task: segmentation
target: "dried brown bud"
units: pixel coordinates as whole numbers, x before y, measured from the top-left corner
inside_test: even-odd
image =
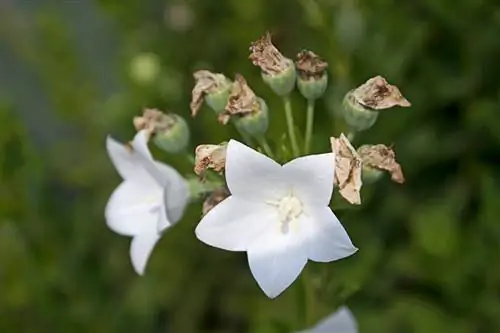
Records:
[[[145,108],[143,111],[143,115],[141,116],[134,117],[133,122],[134,126],[137,131],[146,130],[150,135],[154,135],[158,132],[168,130],[176,125],[176,120],[172,117],[164,113],[157,109],[153,109]]]
[[[195,150],[195,163],[194,170],[195,174],[199,176],[203,176],[204,172],[208,169],[212,169],[216,172],[223,172],[225,165],[227,144],[225,142],[224,144],[216,145],[206,144],[197,146]]]
[[[199,70],[194,73],[193,76],[196,82],[194,87],[192,91],[192,99],[190,104],[191,112],[192,117],[195,117],[199,111],[203,102],[205,95],[209,95],[220,94],[220,93],[230,89],[230,82],[223,74],[217,73],[213,73],[207,70]],[[225,104],[227,96],[222,93],[220,97],[223,101],[223,104]],[[213,108],[215,105],[209,105]]]
[[[317,55],[311,51],[303,50],[297,54],[296,66],[299,72],[300,77],[304,79],[314,78],[319,80],[323,75],[325,71],[328,66],[328,63],[324,61]]]
[[[251,53],[249,57],[253,64],[260,67],[263,72],[270,75],[274,75],[282,73],[286,71],[292,63],[289,59],[285,58],[280,52],[272,43],[271,38],[271,34],[267,31],[265,35],[260,38],[256,41],[251,43],[250,49]]]
[[[358,152],[361,157],[363,165],[367,167],[385,171],[390,172],[392,180],[398,183],[403,183],[405,181],[401,166],[396,162],[396,157],[394,152],[391,147],[388,147],[382,144],[375,145],[364,145],[359,148]]]
[[[340,194],[349,202],[352,204],[361,204],[360,190],[362,186],[362,165],[360,157],[345,135],[341,134],[339,138],[330,138],[331,142],[332,150],[335,154],[335,181],[339,189]]]
[[[222,187],[222,188],[216,190],[211,193],[206,199],[203,204],[202,211],[203,216],[205,215],[217,205],[231,195],[229,191],[226,187]]]
[[[243,76],[236,74],[234,84],[226,106],[224,111],[219,115],[218,120],[221,124],[226,124],[232,116],[239,116],[241,117],[259,111],[259,103],[257,97],[253,91],[251,90]]]
[[[370,79],[365,83],[354,90],[352,93],[357,102],[366,107],[377,110],[387,109],[396,106],[407,107],[411,106],[410,102],[404,97],[396,86],[390,84],[381,76],[377,76]]]

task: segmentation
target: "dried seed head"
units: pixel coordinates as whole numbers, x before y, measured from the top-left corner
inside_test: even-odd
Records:
[[[396,157],[394,152],[391,147],[388,147],[382,144],[375,145],[364,145],[359,148],[358,152],[361,157],[363,165],[366,167],[389,172],[391,175],[392,180],[398,183],[403,183],[405,181],[401,166],[396,162]]]
[[[185,149],[189,141],[189,129],[183,118],[175,114],[166,114],[156,109],[152,109],[144,108],[142,116],[134,117],[133,122],[137,131],[144,130],[152,137],[154,143],[161,149],[170,153],[176,153]]]
[[[271,38],[271,34],[267,31],[265,35],[260,38],[256,41],[251,43],[250,49],[251,53],[249,57],[253,64],[260,67],[263,72],[270,75],[276,75],[282,73],[288,69],[290,65],[290,60],[284,57],[276,47],[272,43]]]
[[[370,79],[365,83],[354,90],[352,93],[357,102],[364,106],[374,110],[379,110],[391,108],[395,106],[407,107],[411,106],[410,102],[404,97],[396,86],[390,84],[381,76],[377,76]]]
[[[242,117],[259,111],[259,103],[257,97],[248,85],[244,77],[239,74],[235,74],[235,81],[228,99],[228,102],[223,112],[219,115],[218,119],[220,123],[225,125],[233,115],[234,116]]]
[[[346,200],[352,204],[361,204],[360,192],[362,185],[361,173],[362,167],[362,162],[360,157],[345,135],[341,134],[339,138],[330,137],[332,150],[335,154],[335,181],[340,193]]]
[[[303,79],[308,79],[312,78],[318,80],[322,77],[328,67],[328,63],[324,61],[317,55],[311,51],[303,50],[297,54],[296,66],[299,72],[299,76]]]
[[[194,73],[193,76],[196,82],[192,92],[192,99],[190,105],[192,117],[196,116],[205,98],[208,105],[218,113],[222,111],[227,102],[227,99],[231,88],[231,84],[230,80],[220,73],[213,73],[207,70],[199,70]]]
[[[222,187],[212,192],[206,199],[203,204],[202,211],[203,216],[204,216],[212,209],[221,202],[231,195],[229,191],[226,187]]]
[[[219,173],[223,171],[225,166],[227,143],[216,145],[206,144],[197,146],[195,150],[195,162],[194,171],[196,175],[202,177],[204,173],[207,169],[213,169],[214,171]]]
[[[309,100],[314,100],[321,97],[325,93],[328,83],[328,76],[326,70],[328,64],[311,51],[303,50],[297,55],[296,66],[299,73],[297,80],[297,86],[302,95]]]

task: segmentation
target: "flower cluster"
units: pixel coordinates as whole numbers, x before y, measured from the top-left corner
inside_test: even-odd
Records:
[[[164,232],[180,220],[187,205],[204,197],[201,219],[195,230],[196,237],[208,245],[229,251],[246,252],[251,273],[264,293],[271,298],[277,297],[295,281],[308,261],[331,262],[351,256],[357,251],[346,231],[330,207],[335,188],[349,204],[360,205],[362,201],[362,186],[380,179],[384,171],[389,173],[394,182],[404,183],[402,167],[397,163],[393,147],[380,144],[354,146],[353,141],[357,132],[367,130],[375,124],[380,111],[396,106],[405,107],[411,106],[397,87],[390,85],[382,76],[377,76],[347,93],[343,103],[343,118],[349,129],[347,133],[338,133],[330,137],[331,151],[310,155],[315,101],[323,96],[328,86],[328,63],[310,50],[300,50],[295,61],[285,57],[272,43],[271,34],[267,33],[250,46],[250,61],[260,68],[262,79],[283,102],[288,131],[286,138],[290,144],[268,142],[266,135],[272,115],[265,100],[255,94],[243,76],[236,74],[234,82],[223,74],[202,70],[193,73],[195,83],[192,93],[191,114],[194,118],[205,104],[215,112],[215,116],[222,125],[232,124],[241,134],[240,142],[232,138],[222,143],[200,144],[194,150],[194,158],[188,151],[189,129],[186,121],[178,115],[147,108],[133,122],[137,132],[132,142],[123,145],[108,137],[107,142],[108,153],[123,181],[111,196],[106,208],[107,225],[117,233],[133,237],[130,252],[132,263],[137,273],[142,274],[154,246]],[[194,175],[184,177],[170,167],[153,159],[148,147],[150,141],[168,154],[187,154],[193,163]],[[301,135],[295,127],[290,96],[296,88],[307,101],[307,119],[304,130],[303,147],[299,147],[297,137]],[[348,310],[342,309],[331,320],[350,318]],[[346,332],[356,331],[354,321],[350,319]],[[317,327],[330,326],[328,319]],[[319,333],[321,327],[311,330]]]

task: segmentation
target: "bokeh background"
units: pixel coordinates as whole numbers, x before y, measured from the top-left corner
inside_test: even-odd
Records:
[[[177,112],[188,119],[193,70],[204,68],[232,75],[242,73],[253,89],[269,103],[271,114],[270,140],[279,140],[285,129],[281,102],[260,79],[259,71],[247,60],[249,43],[270,29],[275,44],[290,58],[303,48],[314,50],[330,63],[330,85],[325,97],[318,103],[314,142],[315,152],[328,151],[330,135],[338,135],[340,102],[345,92],[379,73],[398,86],[412,103],[412,108],[385,111],[373,128],[357,136],[356,143],[393,143],[408,182],[401,186],[386,178],[364,190],[364,204],[357,210],[342,210],[337,213],[360,250],[355,256],[329,265],[309,263],[304,275],[316,275],[321,304],[312,313],[319,319],[345,301],[357,317],[361,333],[500,333],[500,117],[500,8],[496,0],[216,0],[0,0],[0,332],[107,332],[233,332],[286,333],[303,328],[307,301],[303,298],[302,277],[277,300],[268,300],[250,276],[245,255],[217,250],[200,243],[192,234],[200,216],[201,203],[193,204],[180,224],[165,234],[154,252],[144,277],[135,276],[128,257],[129,239],[112,233],[105,225],[103,214],[107,199],[120,180],[106,154],[103,141],[108,134],[125,141],[134,135],[131,119],[147,106]],[[193,144],[220,142],[236,135],[233,129],[218,126],[211,110],[204,108],[199,118],[189,120]],[[189,174],[191,169],[185,159],[155,151],[155,156]],[[296,92],[293,101],[297,123],[303,124],[306,104]]]

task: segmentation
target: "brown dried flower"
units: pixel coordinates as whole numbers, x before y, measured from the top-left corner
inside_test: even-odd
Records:
[[[133,118],[133,122],[134,126],[137,131],[146,130],[149,135],[153,135],[159,132],[163,131],[167,131],[171,128],[176,124],[176,119],[164,113],[157,109],[153,109],[145,108],[142,116],[138,116]]]
[[[328,66],[328,63],[324,61],[317,55],[311,51],[306,50],[302,50],[301,52],[297,54],[296,66],[299,72],[300,76],[304,79],[314,78],[317,79],[321,78],[325,71]]]
[[[401,184],[405,181],[401,166],[396,162],[396,157],[394,152],[391,147],[388,147],[382,144],[375,145],[364,145],[359,148],[358,152],[361,157],[363,164],[368,167],[389,172],[393,181]]]
[[[195,163],[194,170],[195,174],[201,177],[207,169],[212,169],[216,172],[222,172],[225,167],[226,153],[227,145],[228,144],[224,143],[219,145],[206,144],[197,146],[195,150]]]
[[[249,57],[253,64],[260,67],[263,72],[270,75],[274,75],[279,74],[285,71],[290,67],[291,61],[283,56],[280,52],[272,43],[271,38],[271,34],[267,31],[265,35],[260,38],[256,41],[251,43],[250,49],[251,53]]]
[[[236,73],[235,77],[235,81],[225,109],[218,117],[218,121],[225,126],[229,120],[233,116],[244,116],[252,113],[257,111],[259,107],[259,103],[257,97],[248,85],[246,81],[242,75]]]
[[[212,192],[205,200],[203,204],[202,211],[203,216],[204,216],[217,205],[231,195],[229,191],[226,187],[222,187]]]
[[[395,106],[410,107],[411,103],[405,98],[397,87],[388,83],[382,76],[377,76],[370,79],[365,83],[354,90],[352,94],[356,101],[366,107],[376,110],[388,109]]]
[[[224,88],[228,85],[228,81],[226,77],[222,74],[218,73],[213,73],[207,70],[200,70],[195,72],[194,72],[193,76],[196,82],[194,87],[192,91],[192,97],[190,105],[192,118],[196,116],[200,109],[205,95],[215,93]]]
[[[362,185],[361,173],[362,169],[361,159],[358,154],[345,135],[341,134],[339,138],[330,138],[332,149],[335,154],[335,181],[339,189],[340,194],[350,203],[359,205],[361,202],[360,192]]]

